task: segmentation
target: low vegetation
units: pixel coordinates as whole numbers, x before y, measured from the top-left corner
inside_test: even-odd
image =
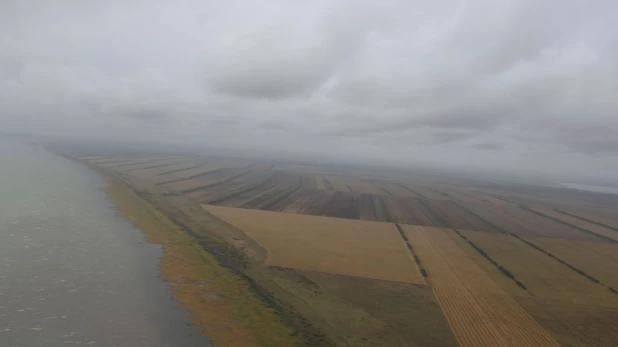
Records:
[[[245,337],[254,336],[245,345],[334,346],[445,346],[488,346],[515,345],[548,346],[612,345],[618,335],[618,313],[615,242],[600,237],[612,238],[618,229],[609,219],[593,219],[594,202],[576,192],[539,191],[539,187],[524,189],[462,182],[440,183],[433,177],[421,180],[369,170],[325,168],[315,165],[257,162],[253,167],[240,167],[253,159],[225,158],[204,162],[204,157],[167,157],[124,153],[121,160],[90,152],[86,159],[114,175],[167,218],[195,249],[231,276],[229,288],[221,284],[221,295],[230,306],[199,310],[200,305],[212,305],[216,300],[197,300],[197,287],[188,286],[184,293],[188,308],[208,317],[238,324]],[[272,331],[287,331],[283,335],[257,338],[254,329],[269,329],[255,321],[263,308],[273,314],[266,324],[281,324]],[[206,203],[253,209],[211,206],[206,209],[228,209],[227,215],[199,208]],[[566,211],[577,211],[577,204],[587,201],[580,217],[552,206],[551,200]],[[206,335],[224,334],[214,324]],[[597,206],[607,206],[608,196],[601,197]],[[194,254],[190,249],[178,248],[180,253]],[[250,313],[235,306],[245,303]],[[244,288],[233,293],[237,284]]]
[[[405,233],[402,228],[399,224],[395,224],[397,230],[402,238],[406,244],[406,246],[409,250],[413,257],[423,277],[428,277],[428,274],[426,270],[422,264],[420,259],[416,253],[415,252],[413,247]]]

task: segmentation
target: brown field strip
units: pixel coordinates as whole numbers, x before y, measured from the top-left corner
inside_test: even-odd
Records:
[[[380,194],[389,196],[396,195],[391,192],[386,184],[382,182],[374,180],[373,179],[370,183],[377,189],[380,191]]]
[[[275,212],[204,205],[205,209],[241,230],[263,247],[268,252],[267,265],[291,268],[302,270],[344,275],[418,284],[426,284],[420,271],[393,224],[360,221],[326,217],[321,217]]]
[[[178,167],[167,169],[157,173],[158,176],[165,176],[194,169],[203,167],[206,164],[203,162],[197,163],[193,162],[195,163],[183,163],[185,164]]]
[[[167,185],[178,182],[187,181],[193,179],[199,178],[205,175],[208,175],[217,171],[227,169],[224,165],[214,162],[216,163],[204,163],[196,167],[192,168],[188,168],[184,170],[177,171],[173,173],[161,176],[161,181],[156,185]]]
[[[426,199],[444,200],[448,200],[449,198],[441,193],[426,186],[406,184],[405,186],[409,188],[413,191],[419,196]]]
[[[383,194],[383,192],[375,187],[371,182],[352,178],[346,180],[346,187],[347,187],[356,193],[375,194]]]
[[[156,161],[148,165],[138,167],[130,168],[122,171],[125,172],[130,172],[146,170],[151,169],[164,168],[174,166],[179,164],[182,163],[182,159],[166,159],[168,160],[164,160]]]
[[[326,189],[323,181],[321,177],[319,176],[315,176],[315,181],[317,189],[321,190],[325,190]]]
[[[348,181],[349,180],[344,177],[336,176],[328,176],[327,180],[330,182],[333,187],[333,190],[344,192],[349,192],[351,191],[348,185]]]
[[[492,347],[507,346],[560,346],[557,342],[513,299],[455,244],[442,229],[418,226],[401,225],[411,243],[415,245],[415,250],[428,272],[431,285],[450,326],[461,347],[484,346]]]
[[[286,206],[282,208],[278,211],[289,213],[299,213],[303,210],[304,206],[308,205],[311,200],[313,196],[311,195],[312,190],[306,189],[300,189],[295,193],[290,196],[290,199],[286,199]]]
[[[496,226],[519,236],[536,236],[587,241],[606,242],[597,236],[571,227],[567,225],[561,224],[544,216],[540,216],[516,206],[471,203],[464,205],[458,204],[462,208]]]
[[[419,195],[414,192],[414,191],[402,184],[397,182],[384,182],[383,181],[382,186],[386,189],[393,195],[403,197],[419,197]]]

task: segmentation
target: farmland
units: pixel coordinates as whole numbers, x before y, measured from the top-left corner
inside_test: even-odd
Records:
[[[384,223],[356,221],[334,218],[309,216],[215,206],[204,206],[208,211],[246,233],[268,252],[267,265],[313,271],[418,284],[425,284],[423,277],[402,242],[393,225]]]
[[[563,345],[568,346],[588,345],[595,346],[600,337],[593,330],[602,329],[612,338],[605,336],[601,339],[608,342],[615,337],[618,332],[615,327],[618,320],[618,301],[615,294],[606,287],[586,277],[552,257],[533,248],[513,237],[501,234],[473,231],[461,232],[526,286],[526,291],[515,285],[471,248],[461,244],[461,248],[507,292],[518,302]],[[576,241],[545,238],[526,238],[567,264],[592,276],[601,276],[608,273],[607,263],[592,263],[592,259],[576,260],[590,253],[580,246],[583,241]],[[596,316],[594,321],[582,321],[575,312],[587,312]],[[563,258],[566,253],[562,249],[566,244],[578,253]],[[588,243],[601,249],[614,246],[609,244]],[[608,277],[615,278],[615,274]]]
[[[245,283],[265,309],[274,311],[285,327],[272,329],[284,335],[292,328],[297,339],[289,345],[325,346],[613,346],[618,337],[618,223],[618,196],[522,184],[436,177],[370,168],[352,167],[206,154],[131,152],[109,154],[103,151],[69,156],[128,186],[184,231],[238,281]],[[201,319],[199,324],[217,325],[216,316]],[[241,301],[236,292],[228,308]],[[269,325],[278,322],[271,317]]]
[[[461,347],[471,346],[559,346],[557,342],[513,299],[470,259],[465,254],[448,236],[445,231],[438,229],[428,229],[424,227],[404,226],[404,232],[418,250],[418,255],[428,271],[434,293]]]

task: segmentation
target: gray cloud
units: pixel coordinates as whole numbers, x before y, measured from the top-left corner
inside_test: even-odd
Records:
[[[482,150],[495,151],[502,150],[506,147],[504,143],[496,142],[482,142],[475,144],[475,148]]]
[[[383,1],[321,0],[300,4],[277,0],[267,4],[185,0],[121,1],[90,1],[76,6],[71,0],[48,3],[32,0],[7,0],[0,3],[0,127],[6,129],[69,133],[174,139],[255,148],[259,147],[366,156],[411,160],[454,160],[464,157],[477,164],[530,157],[530,153],[545,153],[550,167],[570,167],[573,158],[598,160],[587,166],[607,168],[608,159],[618,154],[618,27],[613,17],[618,11],[617,1],[599,0],[591,4],[576,0],[495,0]]]
[[[124,115],[127,117],[146,122],[152,122],[156,123],[165,121],[169,119],[169,115],[165,114],[163,111],[159,110],[148,111],[144,110],[140,110],[138,111],[125,113]]]
[[[385,18],[383,14],[371,12],[366,7],[349,7],[335,10],[316,23],[313,32],[309,34],[300,30],[292,30],[280,25],[275,25],[240,38],[233,47],[221,47],[219,51],[212,52],[212,62],[215,69],[211,84],[215,91],[243,97],[274,99],[309,96],[332,76],[336,69],[363,46],[365,39]]]

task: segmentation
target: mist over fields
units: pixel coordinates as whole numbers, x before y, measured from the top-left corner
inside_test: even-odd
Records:
[[[525,174],[579,176],[588,180],[613,181],[618,174],[618,31],[614,19],[618,4],[612,0],[576,1],[441,0],[430,3],[419,1],[315,1],[300,4],[287,1],[252,2],[232,1],[59,1],[7,0],[0,3],[0,128],[4,133],[70,137],[78,139],[226,149],[254,155],[269,154],[413,167],[431,167]]]

